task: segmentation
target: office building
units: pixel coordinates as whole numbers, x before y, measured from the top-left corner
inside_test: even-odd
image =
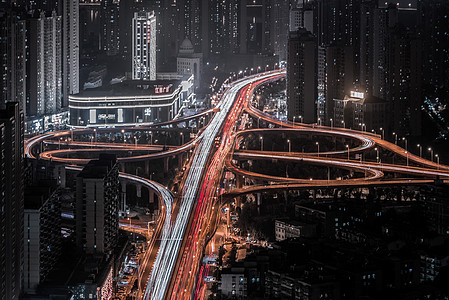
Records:
[[[366,96],[364,93],[360,92],[351,91],[349,96],[345,95],[344,99],[333,99],[334,103],[334,121],[336,125],[348,128],[350,128],[362,131],[369,131],[373,130],[378,131],[382,128],[387,128],[388,122],[388,112],[389,106],[387,101],[373,96]]]
[[[289,37],[287,68],[287,91],[288,119],[293,121],[293,117],[301,119],[306,123],[313,123],[317,121],[317,110],[316,106],[317,92],[317,73],[316,44],[313,35],[302,28],[295,32],[290,32]]]
[[[24,144],[23,113],[19,108],[19,104],[14,102],[8,102],[5,109],[0,109],[0,221],[0,234],[2,237],[0,240],[0,271],[0,300],[17,300],[22,289],[23,275],[23,245],[24,222],[23,215],[24,211],[23,192],[23,160]]]
[[[156,80],[156,18],[153,12],[135,12],[132,20],[133,24],[132,39],[133,37],[132,46],[133,51],[132,72],[132,78],[135,80]]]
[[[90,161],[78,175],[76,181],[76,211],[75,215],[76,223],[76,244],[88,254],[104,254],[109,256],[116,245],[118,237],[118,225],[119,189],[118,165],[114,155],[101,154],[99,159]]]
[[[61,227],[61,207],[58,190],[55,181],[39,181],[25,189],[24,222],[24,292],[29,293],[35,293],[39,284],[44,281],[47,276],[52,270],[58,261],[61,254],[61,244],[62,240]]]
[[[62,41],[61,37],[62,29],[62,18],[54,11],[46,14],[43,12],[27,21],[28,25],[27,38],[29,52],[27,66],[28,71],[27,76],[27,111],[27,116],[38,116],[56,113],[61,109],[62,103],[62,88],[63,84],[62,75]]]
[[[203,57],[202,53],[195,53],[194,48],[192,44],[189,39],[185,39],[182,43],[179,50],[177,60],[177,73],[181,75],[194,75],[194,84],[195,88],[198,88],[201,82],[202,65],[202,61]]]
[[[62,56],[63,64],[63,100],[62,107],[68,107],[68,95],[79,93],[79,61],[80,43],[79,38],[80,32],[79,25],[80,21],[79,14],[79,0],[64,0],[63,7],[64,12],[62,16],[63,26],[62,24],[63,34],[62,36],[63,40],[63,52]]]

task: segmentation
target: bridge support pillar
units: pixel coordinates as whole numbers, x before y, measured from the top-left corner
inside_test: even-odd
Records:
[[[167,158],[164,158],[164,173],[168,173],[169,167],[169,157],[165,157]]]
[[[244,179],[243,176],[239,175],[236,175],[236,187],[237,189],[242,188]],[[241,207],[242,199],[243,196],[240,196],[236,197],[236,207]]]
[[[154,191],[151,189],[149,189],[149,203],[154,203]]]
[[[261,197],[261,193],[260,192],[256,194],[257,198],[257,207],[258,213],[260,216],[260,208],[262,201]]]
[[[136,193],[138,198],[141,198],[142,196],[142,192],[141,194],[142,189],[142,185],[138,184],[137,186],[136,184]]]
[[[126,183],[125,181],[121,181],[121,209],[122,211],[126,211]]]
[[[149,160],[146,160],[145,163],[145,176],[149,176],[150,172],[150,164]]]
[[[178,162],[180,171],[181,170],[183,166],[184,160],[184,153],[180,153],[178,156]]]

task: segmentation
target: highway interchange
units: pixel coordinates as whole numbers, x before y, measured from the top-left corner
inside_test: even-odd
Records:
[[[144,178],[120,172],[121,179],[141,184],[157,192],[163,204],[164,210],[150,244],[150,254],[146,255],[145,265],[152,266],[148,280],[141,291],[141,299],[188,299],[197,297],[196,291],[201,283],[197,276],[200,270],[203,251],[214,230],[214,219],[219,209],[218,203],[214,201],[225,168],[236,174],[257,180],[262,184],[240,187],[228,192],[227,197],[235,197],[243,194],[291,189],[381,185],[398,185],[431,183],[437,178],[449,180],[449,167],[432,162],[412,154],[374,134],[342,128],[335,128],[290,122],[283,122],[265,114],[250,105],[255,89],[260,85],[283,78],[285,74],[285,70],[275,70],[240,79],[228,85],[214,111],[214,116],[204,130],[200,131],[196,138],[180,146],[161,147],[156,145],[126,144],[114,144],[76,141],[67,138],[74,134],[91,133],[93,129],[77,129],[52,132],[33,137],[25,142],[25,155],[30,158],[37,158],[37,150],[42,143],[58,145],[60,149],[40,152],[39,158],[67,164],[73,171],[81,168],[72,165],[83,165],[90,160],[71,157],[80,152],[128,151],[129,149],[158,151],[160,152],[118,158],[120,163],[142,161],[167,157],[193,150],[193,154],[187,164],[180,188],[181,196],[174,199],[173,193],[160,184]],[[294,134],[303,132],[354,139],[359,143],[358,147],[319,153],[307,153],[246,150],[238,149],[237,141],[244,134],[275,134],[280,131]],[[323,180],[299,178],[289,178],[251,172],[238,167],[235,163],[235,159],[244,160],[281,160],[291,162],[299,161],[307,163],[364,172],[366,176],[342,180],[333,179]],[[372,151],[374,147],[382,148],[406,159],[408,164],[388,164],[350,159],[349,154]],[[257,119],[261,119],[282,128],[262,129],[252,129],[236,132],[237,124],[244,112]],[[384,178],[385,172],[404,175],[405,177],[389,179]],[[93,149],[66,149],[73,146],[84,147]],[[128,128],[124,130],[134,130],[137,128]],[[208,110],[204,114],[213,112]]]

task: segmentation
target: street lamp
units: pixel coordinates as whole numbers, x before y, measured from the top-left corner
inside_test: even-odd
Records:
[[[139,116],[136,116],[136,123],[135,121],[136,125],[138,122]]]
[[[380,129],[382,133],[382,139],[384,139],[384,129],[381,127]]]
[[[123,143],[125,143],[125,133],[124,129],[121,130],[123,137]]]
[[[263,137],[261,136],[260,138],[261,150],[262,152],[263,150]]]
[[[437,167],[439,171],[439,155],[437,154],[435,154],[435,156],[437,160]]]
[[[293,126],[295,126],[295,122],[296,116],[293,116]]]
[[[341,121],[343,125],[343,128],[345,128],[345,121],[343,120]]]
[[[95,144],[97,141],[96,132],[96,128],[94,128],[94,136]]]
[[[375,150],[376,152],[376,162],[379,163],[379,150],[376,146]]]
[[[299,117],[300,119],[300,123],[303,123],[303,119],[301,115]]]
[[[420,158],[422,158],[422,146],[419,144],[417,144],[418,149],[419,147]]]
[[[348,160],[350,159],[350,150],[349,145],[346,145],[347,150]]]
[[[406,164],[408,167],[409,164],[408,151],[405,151],[406,157]]]
[[[330,121],[331,125],[331,128],[333,128],[333,119],[331,117]]]
[[[397,135],[394,131],[393,134],[395,141],[395,145],[397,145]]]
[[[289,149],[289,154],[291,151],[291,141],[288,139],[287,141]]]
[[[319,147],[319,142],[316,142],[317,148],[317,152],[318,150],[317,155],[319,157],[320,150]]]
[[[432,162],[433,162],[433,149],[430,147],[429,146],[428,151],[430,151],[431,155],[430,157]]]
[[[184,137],[183,132],[180,133],[182,140],[182,146],[184,143]]]
[[[408,148],[407,150],[408,147],[407,140],[404,136],[402,139],[404,142],[405,140],[405,149],[407,152]]]
[[[318,125],[321,126],[321,118],[318,118]]]

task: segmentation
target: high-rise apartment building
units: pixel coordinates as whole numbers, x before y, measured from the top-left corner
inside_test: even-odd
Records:
[[[47,15],[43,12],[27,21],[28,27],[27,33],[28,47],[27,70],[28,81],[27,90],[27,115],[41,115],[54,113],[60,110],[62,103],[62,41],[61,37],[62,29],[62,17],[56,15],[55,11]]]
[[[8,102],[15,101],[19,103],[21,109],[26,113],[26,22],[23,17],[23,12],[8,7],[0,8],[0,53],[3,53],[0,57],[1,68],[0,71],[0,104]]]
[[[23,152],[24,130],[23,113],[19,108],[19,104],[15,102],[8,102],[5,109],[0,109],[0,236],[0,300],[17,300],[22,288],[23,276],[22,272],[23,268],[23,228],[24,221],[23,216],[24,212],[23,187]]]
[[[118,228],[119,188],[118,165],[115,156],[103,154],[99,159],[90,161],[78,175],[76,183],[76,239],[77,245],[83,249],[86,253],[99,253],[107,255],[111,253],[116,244],[118,236]]]
[[[133,24],[132,39],[133,37],[132,46],[133,51],[132,62],[132,78],[137,79],[156,80],[156,18],[153,12],[135,12],[132,20]]]
[[[24,229],[24,291],[28,293],[34,293],[40,283],[44,281],[56,264],[61,254],[61,244],[62,240],[61,227],[61,202],[60,195],[55,182],[47,181],[42,181],[30,186],[25,189]]]
[[[62,60],[63,66],[63,102],[62,106],[66,107],[68,104],[68,95],[79,93],[79,54],[80,50],[79,43],[79,36],[80,32],[79,27],[79,0],[64,0],[63,5],[63,11],[62,19],[63,23],[62,27],[63,31],[63,46]]]
[[[302,28],[295,32],[290,32],[288,43],[287,89],[288,120],[293,120],[293,116],[298,120],[300,119],[306,123],[313,123],[317,121],[317,107],[316,103],[317,97],[317,60],[316,43],[313,34]]]
[[[278,55],[280,60],[286,61],[287,55],[287,46],[288,36],[290,24],[290,12],[291,0],[276,0],[271,2],[271,22],[270,20],[272,30],[271,31],[271,41],[273,48],[274,54]],[[298,19],[294,16],[294,23]],[[295,26],[294,24],[291,25]]]
[[[119,22],[120,10],[120,0],[104,0],[102,5],[103,5],[103,41],[102,45],[104,50],[106,54],[111,56],[116,55],[120,52],[120,26]]]

